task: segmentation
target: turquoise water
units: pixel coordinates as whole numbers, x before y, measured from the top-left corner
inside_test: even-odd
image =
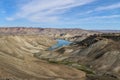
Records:
[[[71,42],[66,40],[58,39],[57,38],[57,43],[49,48],[48,49],[48,50],[52,50],[65,46],[70,44]]]

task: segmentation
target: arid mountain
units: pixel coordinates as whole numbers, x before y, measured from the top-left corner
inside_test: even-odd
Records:
[[[4,34],[9,35],[9,34],[16,35],[14,34],[19,35],[23,35],[21,34],[28,35],[43,35],[48,36],[54,38],[60,38],[69,40],[74,41],[80,37],[81,40],[85,38],[90,35],[92,35],[98,32],[85,30],[79,29],[62,29],[48,28],[32,28],[18,27],[13,27],[11,28],[0,28],[0,34],[6,35]]]
[[[51,29],[23,28],[1,28],[0,31],[0,79],[3,79],[8,80],[6,79],[15,80],[119,80],[120,78],[120,48],[119,43],[120,45],[120,34],[118,33],[100,33],[77,29]],[[61,47],[53,50],[52,51],[48,50],[49,47],[55,44],[56,44],[56,38],[67,39],[65,40],[73,41],[70,45]]]
[[[94,35],[90,36],[85,39],[84,40],[75,42],[68,46],[63,47],[55,50],[56,53],[51,53],[44,55],[46,54],[42,54],[36,57],[41,58],[47,58],[47,60],[52,61],[60,62],[62,63],[66,63],[72,66],[74,66],[78,68],[79,65],[83,65],[89,68],[94,71],[95,71],[96,76],[101,76],[100,79],[96,78],[99,80],[120,80],[117,78],[120,78],[120,44],[120,34],[101,34],[97,35]],[[103,76],[107,77],[106,79],[102,79]],[[87,80],[97,80],[92,78]],[[74,65],[75,63],[76,65],[76,66]]]
[[[73,51],[75,52],[72,52],[71,59],[69,60],[76,60],[77,62],[85,64],[90,67],[100,72],[109,72],[107,73],[111,72],[119,75],[120,76],[119,74],[120,70],[119,65],[120,67],[119,63],[120,65],[120,46],[117,44],[120,44],[120,35],[114,35],[110,34],[106,35],[104,34],[100,36],[95,35],[97,36],[91,36],[80,42],[75,42],[77,43],[72,45],[75,46],[76,46],[76,49],[74,46],[74,50]]]
[[[120,30],[93,30],[95,31],[105,33],[120,33]]]
[[[5,80],[84,80],[85,76],[85,73],[79,70],[63,65],[59,64],[60,65],[52,64],[50,63],[36,58],[33,56],[35,53],[39,53],[45,50],[51,45],[55,43],[56,42],[52,39],[48,38],[44,36],[35,36],[26,35],[28,36],[22,35],[17,36],[15,35],[6,35],[8,36],[3,35],[5,36],[0,36],[0,79]]]

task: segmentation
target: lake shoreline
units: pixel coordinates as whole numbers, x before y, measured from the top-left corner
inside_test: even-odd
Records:
[[[57,41],[57,43],[53,45],[49,48],[47,49],[51,51],[53,50],[61,47],[66,46],[72,43],[72,42],[66,40],[60,39],[56,39]]]

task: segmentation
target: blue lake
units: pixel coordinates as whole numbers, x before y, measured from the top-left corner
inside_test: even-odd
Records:
[[[66,40],[58,39],[57,38],[57,43],[49,48],[48,49],[48,50],[52,50],[65,46],[71,44],[69,43],[73,43],[71,42]]]

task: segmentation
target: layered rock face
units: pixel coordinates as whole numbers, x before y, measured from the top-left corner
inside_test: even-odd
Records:
[[[67,66],[61,65],[51,64],[48,62],[38,59],[33,56],[35,53],[39,53],[45,50],[50,46],[56,43],[55,42],[53,39],[44,36],[32,35],[31,36],[25,35],[6,35],[1,35],[0,38],[0,79],[5,80],[84,80],[85,76],[85,73],[81,71]]]
[[[62,29],[48,28],[31,28],[17,27],[13,27],[11,28],[0,28],[0,34],[7,35],[11,34],[12,35],[23,35],[21,34],[28,35],[43,35],[54,38],[60,38],[72,41],[80,40],[81,38],[81,40],[85,38],[90,35],[92,35],[99,32],[91,31],[90,31],[79,29]],[[78,38],[79,36],[79,40]]]

